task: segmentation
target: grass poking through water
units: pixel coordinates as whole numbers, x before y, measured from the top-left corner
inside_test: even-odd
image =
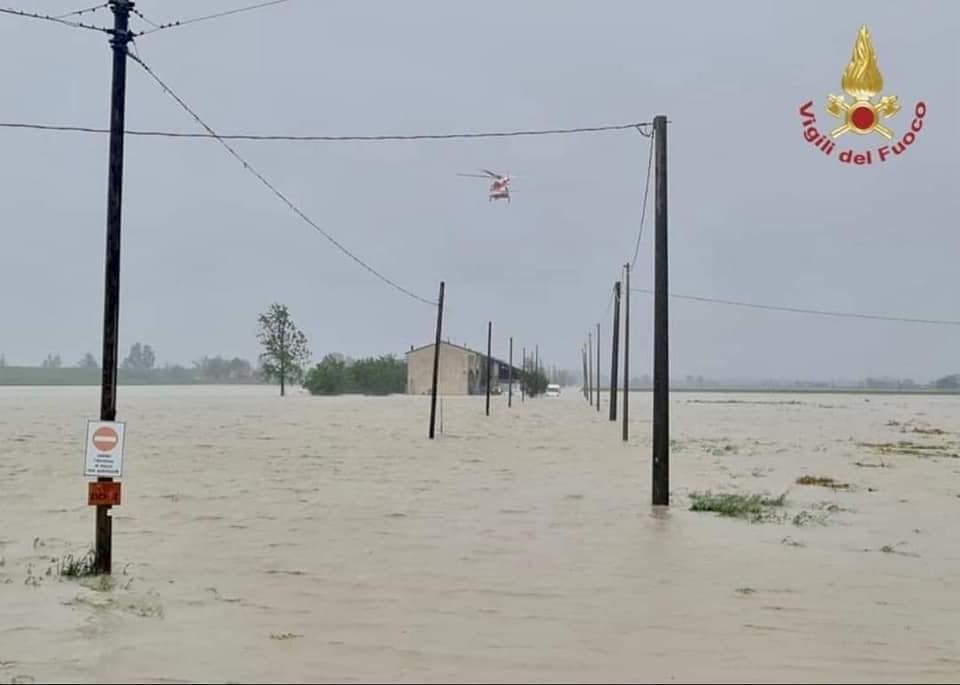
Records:
[[[82,578],[97,575],[95,568],[95,556],[93,550],[89,550],[84,556],[77,558],[69,554],[65,556],[57,562],[58,575],[62,577],[73,578]]]
[[[700,512],[714,512],[722,516],[748,519],[752,521],[770,520],[775,510],[783,506],[785,501],[785,494],[772,498],[757,494],[741,494],[737,493],[715,494],[708,491],[703,493],[690,493],[691,505],[689,510]]]
[[[817,486],[830,488],[836,490],[848,490],[851,486],[847,483],[837,481],[830,477],[804,475],[796,480],[797,485]]]

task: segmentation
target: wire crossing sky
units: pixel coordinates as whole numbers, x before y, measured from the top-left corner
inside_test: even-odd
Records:
[[[164,91],[172,98],[235,158],[253,175],[295,213],[330,242],[344,254],[380,280],[405,295],[427,305],[436,306],[437,302],[423,297],[400,285],[357,256],[310,218],[259,172],[233,148],[215,133],[213,129],[200,118],[165,82],[161,80],[145,62],[136,55],[128,53],[129,57],[142,67],[146,73],[158,83]]]

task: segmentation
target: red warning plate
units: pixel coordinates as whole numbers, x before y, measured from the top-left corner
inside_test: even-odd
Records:
[[[117,506],[121,504],[121,482],[117,481],[100,482],[88,482],[88,505],[95,506]]]

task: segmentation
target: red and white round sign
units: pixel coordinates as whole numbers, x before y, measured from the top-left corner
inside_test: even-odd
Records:
[[[92,439],[93,444],[96,449],[101,452],[109,452],[116,448],[119,441],[119,437],[117,433],[113,428],[106,426],[102,426],[94,432]]]

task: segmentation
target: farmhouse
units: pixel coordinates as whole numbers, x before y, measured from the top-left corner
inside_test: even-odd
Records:
[[[486,390],[487,355],[449,342],[440,342],[438,382],[438,393],[444,395],[463,395],[484,394]],[[412,348],[406,355],[407,367],[407,393],[421,395],[431,393],[435,344],[431,344],[416,348]],[[491,393],[498,393],[506,389],[510,375],[510,365],[506,362],[492,357],[491,362]],[[518,366],[513,368],[514,383],[518,380],[521,372]]]

